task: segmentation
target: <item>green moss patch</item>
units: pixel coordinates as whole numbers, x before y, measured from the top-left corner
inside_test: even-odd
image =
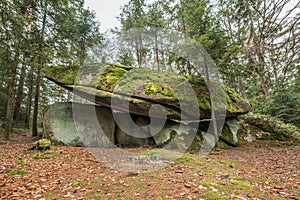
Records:
[[[177,109],[180,108],[179,99],[188,103],[193,101],[192,96],[189,92],[178,88],[182,83],[189,84],[195,92],[197,99],[198,105],[201,110],[203,118],[209,118],[211,106],[210,94],[204,79],[200,76],[195,76],[187,77],[172,73],[154,71],[150,69],[142,68],[135,68],[131,66],[125,66],[118,64],[106,64],[104,65],[97,64],[93,65],[85,66],[79,68],[78,66],[64,66],[46,67],[43,71],[45,76],[49,79],[54,81],[64,87],[71,89],[74,85],[85,86],[85,89],[89,88],[93,88],[101,92],[93,93],[98,95],[99,98],[106,98],[107,95],[113,95],[112,93],[116,88],[116,84],[119,93],[127,94],[128,93],[133,94],[134,99],[145,99],[172,106]],[[234,116],[248,112],[250,109],[250,104],[239,96],[234,90],[214,81],[211,81],[211,89],[215,91],[214,101],[221,102],[226,102],[226,108],[229,115]],[[81,79],[79,84],[75,83],[77,77]],[[103,91],[107,92],[109,94],[103,96]]]
[[[208,191],[210,192],[206,192],[198,196],[201,198],[204,198],[210,200],[226,200],[227,198],[228,197],[221,196],[220,192]]]
[[[128,71],[128,70],[132,69],[132,67],[128,67],[121,65],[109,65],[107,66],[103,66],[103,68],[99,68],[98,75],[99,76],[94,76],[93,79],[92,83],[94,83],[97,89],[99,89],[112,92],[114,88],[117,83]]]
[[[14,169],[10,170],[4,173],[11,175],[11,176],[18,175],[23,175],[28,174],[28,171],[24,170],[19,170]]]
[[[235,180],[232,184],[236,187],[237,187],[242,190],[251,189],[252,189],[252,186],[248,183],[243,181]]]
[[[18,157],[15,161],[16,164],[19,165],[24,166],[25,164],[25,162],[24,157]]]
[[[174,99],[176,99],[176,95],[166,86],[161,85],[152,83],[148,83],[147,85],[146,83],[145,90],[145,94],[149,95],[152,94],[156,95],[157,94],[162,94],[163,96],[172,97]]]
[[[189,154],[185,154],[179,158],[175,163],[178,164],[183,164],[191,166],[203,166],[204,164],[205,163],[201,162],[200,157],[197,157]]]
[[[46,77],[50,79],[54,80],[60,83],[62,83],[66,85],[73,85],[75,82],[77,75],[78,69],[79,71],[79,66],[50,66],[52,67],[47,67],[43,68],[43,72],[45,76]]]
[[[261,139],[265,140],[269,140],[290,141],[294,141],[294,142],[299,144],[300,138],[300,129],[295,126],[291,124],[287,124],[280,120],[276,118],[267,115],[263,115],[250,113],[242,117],[245,121],[245,123],[250,124],[250,126],[255,128],[256,126],[256,132],[259,133],[259,130],[264,132],[267,134],[262,134]]]
[[[41,139],[33,143],[32,144],[30,148],[30,150],[39,150],[41,151],[50,150],[51,146],[51,141],[47,139]]]
[[[81,187],[85,185],[85,181],[80,179],[77,179],[72,181],[72,185],[75,187]]]
[[[161,152],[155,149],[151,149],[153,150],[148,150],[141,153],[144,155],[153,155],[158,154]]]

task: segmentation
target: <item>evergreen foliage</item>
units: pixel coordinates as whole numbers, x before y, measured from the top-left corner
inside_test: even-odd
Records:
[[[290,0],[283,0],[278,2],[269,0],[247,1],[238,0],[232,1],[219,0],[215,1],[203,0],[158,0],[151,3],[145,0],[130,0],[122,9],[119,18],[122,28],[114,30],[113,34],[118,34],[134,28],[147,28],[151,27],[175,30],[194,40],[208,51],[222,74],[225,84],[239,92],[242,97],[250,100],[253,107],[253,112],[270,115],[279,118],[285,122],[300,126],[300,69],[299,65],[300,57],[300,15],[299,11],[300,3]],[[33,128],[33,133],[37,134],[37,127],[40,123],[43,113],[47,106],[57,100],[62,101],[70,100],[71,94],[42,78],[42,69],[46,66],[81,66],[85,60],[91,59],[90,50],[96,46],[102,53],[104,37],[99,31],[99,23],[95,19],[95,13],[84,7],[84,0],[73,1],[67,0],[52,1],[44,0],[21,1],[9,0],[0,2],[1,11],[0,20],[0,117],[0,123],[5,130],[3,135],[8,138],[14,127]],[[151,49],[144,48],[143,42],[139,36],[135,36],[133,42],[137,48],[131,52],[120,51],[123,53],[117,59],[120,64],[140,67],[147,66],[147,62],[151,63],[154,69],[175,71],[185,75],[194,75],[194,66],[187,60],[171,52],[165,52],[160,49],[161,45],[158,40]],[[153,29],[153,35],[159,38],[158,29]],[[103,62],[110,59],[98,54]],[[106,57],[110,56],[111,52],[107,51]]]
[[[278,118],[282,120],[287,123],[291,123],[295,125],[300,128],[300,114],[299,116],[300,110],[300,81],[297,81],[291,85],[279,86],[278,85],[272,93],[271,93],[268,101],[262,101],[262,97],[258,96],[257,98],[253,98],[252,103],[253,107],[253,111],[258,113],[267,114]]]
[[[1,82],[0,87],[0,98],[1,102],[0,109],[1,114],[0,118],[2,125],[5,129],[4,134],[7,138],[12,132],[12,127],[23,127],[27,128],[32,127],[33,135],[37,135],[37,129],[40,124],[43,109],[56,98],[57,90],[60,90],[59,95],[66,99],[68,95],[65,90],[57,89],[57,86],[48,87],[42,78],[41,71],[44,66],[58,64],[82,64],[87,57],[87,54],[90,48],[101,42],[102,37],[99,31],[99,23],[95,21],[95,14],[84,7],[84,0],[74,1],[65,0],[55,1],[48,1],[44,0],[38,1],[20,1],[11,0],[0,2],[1,11],[0,20],[0,34],[1,38],[0,45],[1,52],[0,64],[1,68],[0,77]]]

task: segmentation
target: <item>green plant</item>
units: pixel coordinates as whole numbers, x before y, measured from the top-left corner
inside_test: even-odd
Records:
[[[159,151],[155,149],[151,149],[153,150],[148,150],[143,152],[142,154],[145,155],[154,155],[159,153]]]
[[[24,157],[18,157],[15,161],[16,164],[19,165],[24,166],[25,164],[25,162]]]
[[[50,191],[46,192],[45,193],[43,196],[44,198],[48,198],[52,197],[53,193]]]
[[[84,186],[85,182],[84,180],[78,179],[76,181],[75,179],[72,183],[74,187],[79,187]]]
[[[4,173],[11,175],[11,176],[18,175],[24,175],[29,173],[25,170],[19,170],[14,169],[10,170]]]
[[[293,83],[286,84],[282,84],[276,85],[269,98],[268,101],[263,100],[263,97],[258,97],[251,99],[253,107],[253,112],[269,115],[273,116],[280,119],[284,122],[293,124],[300,128],[300,115],[298,114],[300,109],[300,80],[296,81],[290,81]]]
[[[106,198],[106,196],[101,194],[95,194],[95,197],[100,200],[105,200]]]
[[[235,180],[233,183],[233,185],[237,186],[239,189],[250,189],[253,187],[248,183],[243,181]]]

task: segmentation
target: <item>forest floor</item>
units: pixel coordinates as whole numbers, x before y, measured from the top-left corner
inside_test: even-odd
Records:
[[[243,199],[299,199],[300,195],[300,146],[289,146],[284,143],[276,141],[259,141],[240,147],[212,152],[209,156],[199,157],[196,152],[189,152],[173,163],[157,171],[137,173],[122,172],[108,167],[93,157],[87,148],[55,146],[48,152],[27,151],[33,139],[24,134],[7,140],[0,140],[0,199],[122,199]],[[130,151],[149,151],[143,147],[135,149],[126,149]]]

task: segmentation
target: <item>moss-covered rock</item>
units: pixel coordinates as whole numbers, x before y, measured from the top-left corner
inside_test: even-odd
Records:
[[[240,146],[247,143],[252,142],[256,140],[277,140],[287,142],[298,145],[300,141],[300,131],[297,127],[290,124],[287,124],[273,117],[268,116],[264,115],[256,114],[249,113],[238,118],[231,119],[227,119],[219,139],[228,145],[233,146]]]
[[[152,133],[145,127],[151,123],[150,118],[136,115],[130,115],[131,119],[124,113],[118,112],[118,118],[123,120],[116,125],[110,109],[93,105],[85,105],[74,103],[56,103],[49,108],[44,117],[45,123],[44,137],[50,138],[55,143],[74,146],[103,147],[114,147],[114,145],[129,146],[135,146],[154,145],[171,149],[177,149],[181,150],[192,149],[201,149],[209,126],[209,120],[202,120],[196,130],[192,124],[181,124],[172,120],[167,120],[163,127],[156,133]],[[278,120],[271,117],[251,114],[248,114],[242,117],[227,119],[221,133],[218,144],[219,148],[230,146],[240,146],[247,143],[262,139],[287,141],[295,144],[299,144],[300,132],[296,127],[282,123]],[[33,145],[34,149],[43,149],[47,148],[46,143],[41,140]],[[135,127],[131,126],[129,122],[132,119],[137,126]]]
[[[136,68],[129,66],[125,66],[117,64],[110,64],[102,65],[98,65],[89,65],[80,68],[76,66],[67,67],[61,66],[47,67],[43,70],[45,77],[53,81],[71,91],[89,100],[93,100],[96,103],[107,107],[111,107],[111,99],[122,100],[127,99],[130,104],[130,113],[147,116],[152,105],[159,103],[165,107],[168,119],[180,119],[183,113],[185,119],[192,120],[198,120],[199,118],[197,110],[200,109],[201,119],[209,119],[211,111],[209,90],[203,78],[194,76],[190,77],[181,76],[173,73],[159,72],[148,69]],[[224,101],[226,102],[227,117],[234,117],[248,112],[251,107],[249,103],[238,95],[234,90],[218,83],[212,82],[212,87],[219,89],[225,93],[225,97]],[[189,84],[195,93],[197,98],[198,108],[189,107],[191,112],[181,113],[181,107],[180,102],[190,106],[194,105],[192,96],[189,91],[184,91],[179,86],[183,84]],[[116,106],[114,109],[127,112],[128,108]],[[219,97],[215,97],[217,101]]]
[[[284,122],[276,118],[266,115],[256,114],[250,113],[242,117],[244,121],[243,123],[248,132],[255,134],[258,139],[270,140],[291,141],[298,143],[300,142],[300,129],[297,127],[291,124],[284,123]]]
[[[37,150],[41,151],[50,150],[51,146],[51,141],[47,139],[41,139],[31,144],[30,150]]]
[[[56,66],[54,67],[47,67],[43,70],[47,78],[55,82],[58,82],[65,85],[73,85],[75,82],[77,75],[78,69],[79,71],[79,66]]]
[[[182,114],[189,121],[199,120],[198,116],[195,114],[198,108],[201,114],[200,118],[202,127],[202,121],[211,118],[211,113],[210,92],[203,78],[199,76],[195,76],[187,77],[165,72],[159,72],[148,69],[137,68],[115,64],[108,64],[104,65],[90,65],[79,68],[78,66],[68,67],[62,66],[50,67],[44,68],[44,75],[49,79],[86,99],[93,101],[97,104],[117,110],[127,112],[128,108],[124,107],[117,103],[111,104],[112,99],[116,102],[129,101],[129,112],[138,116],[148,116],[150,108],[155,104],[160,104],[164,106],[168,118],[174,121],[181,120]],[[300,132],[296,127],[285,124],[276,119],[266,116],[249,114],[237,119],[237,117],[248,112],[251,107],[249,103],[238,95],[233,89],[215,82],[210,81],[211,90],[218,91],[224,91],[225,96],[214,95],[214,101],[219,102],[225,101],[226,107],[226,122],[223,130],[220,136],[220,141],[231,146],[237,146],[260,139],[273,139],[285,141],[294,141],[299,143]],[[169,144],[175,138],[185,138],[175,136],[188,134],[188,127],[183,131],[178,129],[178,124],[169,122],[170,127],[166,126],[160,133],[153,137],[156,144],[161,146]],[[194,141],[182,141],[192,143],[191,148],[200,148],[203,141],[202,130],[198,132]],[[119,132],[123,139],[121,139],[125,145],[129,144],[132,138],[126,136],[126,133]],[[182,113],[181,106],[182,102],[190,107],[190,112],[186,113]],[[183,84],[190,85],[191,91],[184,91],[179,86]],[[137,141],[136,144],[152,144],[153,140]],[[193,99],[189,92],[193,92],[196,96],[196,105],[193,103]],[[159,114],[154,113],[154,117],[159,117]]]

